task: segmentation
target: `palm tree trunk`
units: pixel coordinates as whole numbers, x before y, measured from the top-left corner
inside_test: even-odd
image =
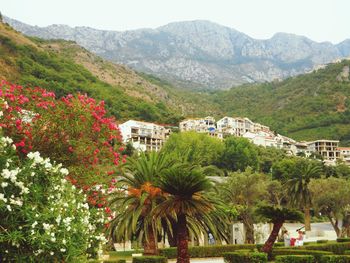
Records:
[[[273,245],[275,242],[278,236],[280,230],[283,225],[284,221],[273,222],[273,227],[269,237],[265,243],[261,250],[266,253],[270,255],[272,251]]]
[[[148,230],[148,234],[144,241],[144,254],[147,255],[157,255],[158,253],[156,236],[152,227],[153,226],[149,226]]]
[[[187,222],[186,215],[182,214],[180,214],[179,216],[178,214],[177,234],[177,263],[190,263],[188,249],[188,240],[189,236],[187,226]]]
[[[305,206],[304,209],[305,221],[304,225],[305,223],[305,231],[311,231],[311,221],[310,208],[309,206]]]

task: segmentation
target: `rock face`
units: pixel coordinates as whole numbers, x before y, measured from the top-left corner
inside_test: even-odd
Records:
[[[46,27],[31,26],[9,18],[5,17],[5,21],[24,34],[49,39],[62,39],[74,41],[91,51],[109,60],[127,65],[139,71],[153,74],[185,87],[216,88],[227,88],[249,82],[261,82],[281,79],[310,71],[316,66],[328,63],[337,59],[350,56],[350,40],[346,40],[336,45],[329,42],[317,43],[305,37],[283,33],[277,33],[272,38],[265,40],[254,39],[236,30],[207,21],[176,22],[154,29],[142,29],[122,32],[98,30],[86,27],[71,27],[63,25],[53,25]]]

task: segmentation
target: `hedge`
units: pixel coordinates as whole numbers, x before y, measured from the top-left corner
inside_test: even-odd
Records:
[[[324,256],[322,257],[320,262],[323,263],[350,263],[350,256],[340,255],[335,255],[331,256]]]
[[[335,241],[340,242],[350,242],[350,238],[337,238],[337,240]]]
[[[225,263],[263,263],[267,262],[267,254],[258,252],[228,252],[223,254],[224,259]]]
[[[345,250],[344,253],[344,255],[350,255],[350,250]]]
[[[315,259],[314,256],[310,255],[286,255],[284,256],[276,256],[276,263],[313,263]]]
[[[275,258],[276,256],[285,255],[310,255],[314,256],[314,257],[317,262],[320,261],[321,257],[325,255],[333,255],[333,253],[328,251],[318,251],[314,250],[296,249],[274,249],[272,252],[272,258]]]
[[[223,253],[230,252],[234,252],[238,250],[252,250],[256,249],[256,245],[252,244],[238,244],[234,245],[225,245],[203,246],[199,246],[189,247],[189,253],[191,258],[196,258],[217,257],[222,257]],[[176,258],[177,256],[177,248],[175,247],[171,247],[169,248],[165,248],[159,249],[159,254],[168,258],[169,259]]]
[[[321,243],[328,243],[328,240],[317,240],[316,243],[320,244]]]
[[[317,244],[305,246],[302,248],[305,249],[310,250],[327,251],[333,252],[335,254],[344,254],[345,250],[349,250],[350,248],[350,242],[327,242],[329,243],[321,244]]]
[[[160,256],[139,256],[137,257],[133,257],[132,263],[167,263],[168,261],[166,257]]]

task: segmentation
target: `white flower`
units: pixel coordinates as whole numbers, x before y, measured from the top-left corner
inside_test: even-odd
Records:
[[[31,227],[34,228],[35,228],[35,227],[38,223],[36,220],[32,225]]]
[[[5,207],[9,210],[7,211],[12,211],[11,207],[12,206],[8,205]]]
[[[64,168],[61,168],[60,171],[61,174],[64,175],[68,175],[69,173],[68,169]]]
[[[50,255],[54,255],[54,252],[50,252]]]
[[[66,244],[66,240],[64,239],[63,238],[62,242],[65,246]]]
[[[31,152],[27,154],[27,156],[29,159],[33,159],[34,161],[34,163],[42,163],[44,159],[41,157],[39,152]]]
[[[2,182],[1,185],[3,188],[7,187],[8,185],[8,183],[6,182]]]
[[[3,202],[7,203],[7,197],[6,199],[3,193],[0,193],[0,200],[5,201]]]
[[[67,250],[65,248],[61,248],[60,250],[61,252],[65,252]]]
[[[52,237],[51,240],[52,242],[56,242],[56,238]]]

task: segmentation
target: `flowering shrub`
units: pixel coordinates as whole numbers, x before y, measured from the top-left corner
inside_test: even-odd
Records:
[[[104,208],[90,208],[82,191],[77,188],[64,178],[69,175],[68,170],[60,165],[50,162],[50,159],[41,157],[38,152],[29,152],[26,157],[20,159],[16,153],[16,147],[8,137],[0,137],[0,257],[1,261],[49,262],[66,261],[75,262],[84,261],[88,254],[92,255],[101,249],[101,243],[106,240],[102,234],[97,234],[106,222]]]
[[[69,95],[56,100],[54,93],[37,87],[31,88],[11,84],[5,81],[0,81],[0,125],[3,129],[4,135],[11,137],[14,141],[18,152],[22,157],[31,151],[38,151],[45,157],[49,157],[68,168],[70,172],[68,179],[74,184],[87,190],[95,184],[103,184],[105,189],[113,187],[111,181],[118,171],[118,166],[121,162],[125,162],[125,157],[119,153],[123,150],[120,146],[120,134],[113,118],[106,117],[106,112],[103,101],[99,103],[85,95]]]

